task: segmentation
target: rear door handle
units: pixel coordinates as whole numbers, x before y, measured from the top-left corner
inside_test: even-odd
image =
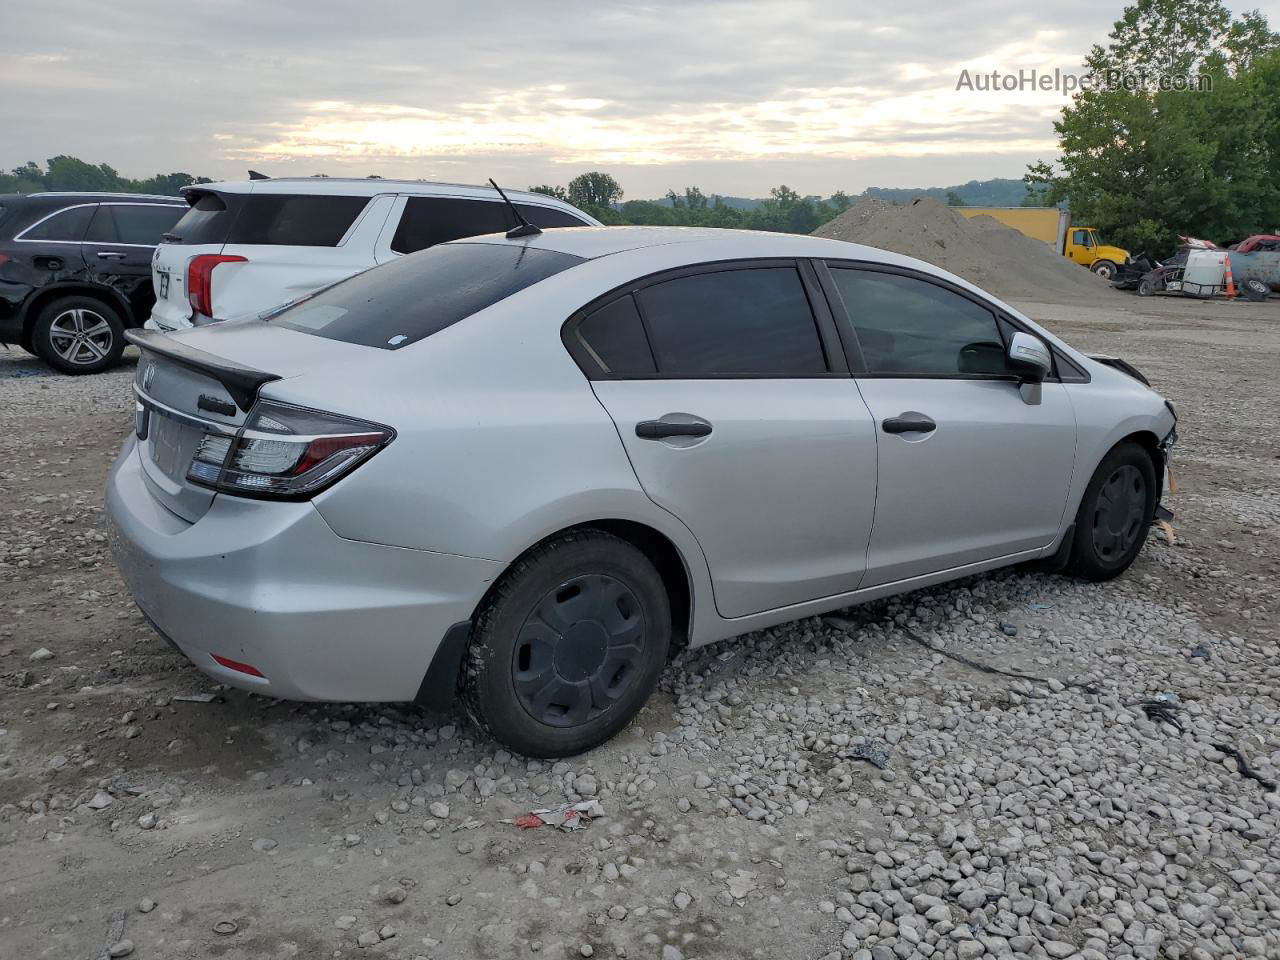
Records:
[[[98,258],[112,260],[122,260],[126,258],[127,254],[115,251],[101,251],[97,253]]]
[[[652,420],[637,423],[635,429],[636,436],[645,439],[660,439],[683,436],[696,437],[703,437],[712,433],[712,425],[706,422],[692,421],[678,421]]]
[[[924,414],[912,411],[902,413],[897,417],[884,419],[881,425],[883,432],[891,434],[901,434],[915,432],[926,433],[934,431],[937,425],[935,421]]]

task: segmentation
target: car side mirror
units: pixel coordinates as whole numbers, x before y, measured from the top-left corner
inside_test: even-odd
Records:
[[[1007,352],[1008,369],[1025,383],[1040,383],[1052,372],[1052,357],[1048,347],[1039,339],[1025,332],[1016,332],[1011,340]]]

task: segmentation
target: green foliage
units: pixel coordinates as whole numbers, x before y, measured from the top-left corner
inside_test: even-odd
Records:
[[[125,178],[107,164],[93,165],[74,157],[59,155],[48,160],[45,169],[30,161],[6,174],[0,172],[0,193],[28,193],[44,191],[144,193],[162,195],[176,195],[181,187],[199,183],[211,182],[208,178],[196,177],[186,173],[159,174],[143,180]]]
[[[564,201],[568,201],[568,195],[566,190],[563,186],[549,185],[545,185],[529,186],[529,192],[537,193],[549,196]]]
[[[1280,225],[1280,106],[1280,40],[1260,14],[1249,12],[1235,21],[1219,0],[1140,0],[1115,24],[1108,47],[1093,46],[1085,65],[1097,76],[1114,69],[1136,74],[1200,73],[1212,79],[1211,90],[1160,90],[1154,83],[1134,90],[1099,88],[1079,93],[1055,125],[1061,152],[1057,168],[1042,161],[1029,167],[1023,181],[1048,203],[1069,202],[1075,222],[1097,226],[1110,241],[1134,251],[1165,254],[1177,244],[1177,236],[1190,234],[1224,244]]]
[[[587,172],[579,175],[569,182],[567,189],[567,195],[570,202],[583,209],[594,208],[607,208],[622,198],[623,191],[619,183],[610,175],[602,172]]]
[[[949,206],[965,206],[966,204],[963,198],[954,190],[947,190],[945,196],[945,203]]]

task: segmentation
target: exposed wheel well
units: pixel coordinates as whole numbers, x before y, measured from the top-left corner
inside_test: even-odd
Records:
[[[531,551],[543,543],[574,531],[593,529],[603,531],[628,542],[640,550],[658,571],[668,595],[672,617],[672,631],[671,650],[672,654],[687,646],[691,625],[692,603],[690,578],[680,552],[666,536],[655,529],[639,522],[607,518],[577,524],[554,532],[527,548]],[[486,590],[486,595],[477,606],[477,610],[483,607],[489,596]]]
[[[1164,455],[1160,447],[1160,440],[1155,434],[1149,431],[1139,431],[1128,435],[1117,442],[1116,446],[1126,442],[1132,442],[1143,448],[1150,456],[1156,480],[1156,498],[1157,504],[1163,495],[1164,469]]]
[[[79,296],[95,299],[117,311],[126,326],[132,326],[133,322],[132,310],[127,301],[115,294],[100,287],[89,285],[79,286],[71,285],[46,288],[35,294],[25,305],[23,315],[22,347],[28,350],[32,349],[32,330],[36,320],[46,305],[62,297]]]

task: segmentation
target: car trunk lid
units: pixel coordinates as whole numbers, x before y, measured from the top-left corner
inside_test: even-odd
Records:
[[[135,425],[139,456],[152,494],[173,513],[193,523],[210,507],[216,492],[187,478],[188,470],[206,434],[233,435],[243,425],[263,384],[353,361],[353,352],[374,355],[374,351],[253,322],[215,325],[173,336],[155,331],[126,331],[126,337],[143,351],[135,379]]]

